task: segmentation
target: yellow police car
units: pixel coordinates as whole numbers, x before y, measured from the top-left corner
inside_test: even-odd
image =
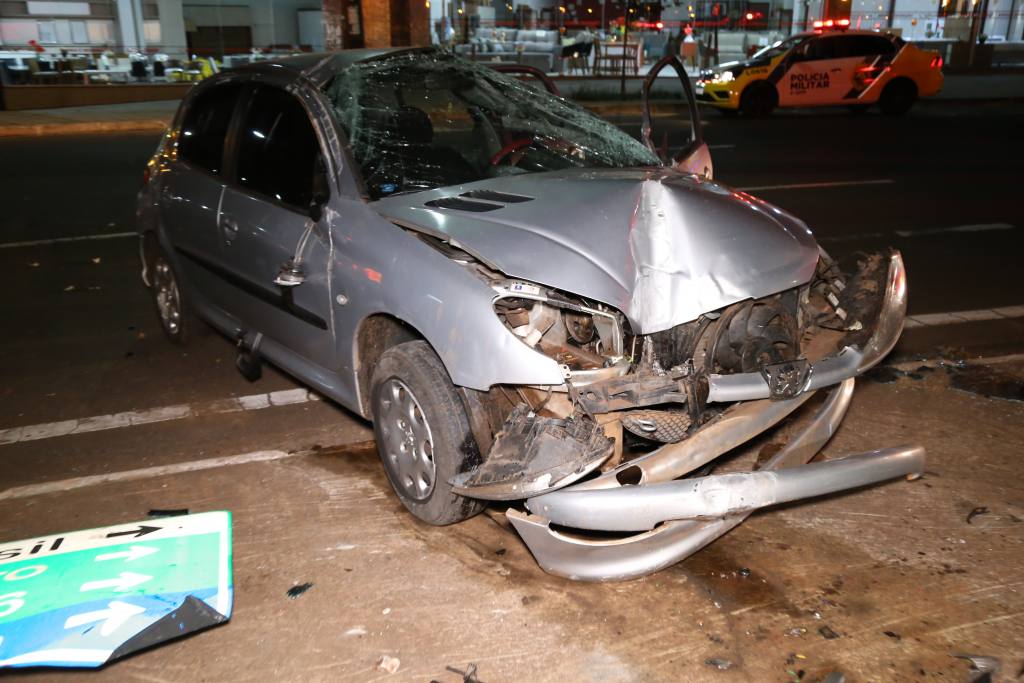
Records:
[[[919,97],[931,96],[939,92],[943,84],[942,57],[938,52],[922,50],[896,36],[875,31],[847,30],[848,20],[815,22],[816,31],[795,35],[761,50],[745,61],[726,63],[702,72],[696,86],[696,97],[700,103],[712,106],[727,114],[739,111],[751,116],[765,116],[777,107],[804,107],[834,105],[845,105],[858,112],[877,103],[884,114],[903,115]]]

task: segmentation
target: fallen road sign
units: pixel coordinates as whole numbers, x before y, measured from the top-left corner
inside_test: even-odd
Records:
[[[0,667],[50,666],[71,667],[97,667],[124,655],[229,620],[233,600],[230,511],[217,511],[106,527],[0,544]]]

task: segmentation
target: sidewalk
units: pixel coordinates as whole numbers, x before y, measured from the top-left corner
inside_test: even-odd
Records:
[[[178,101],[149,102],[17,111],[0,111],[0,137],[60,134],[77,134],[127,132],[161,132],[166,128],[179,105]]]
[[[165,129],[177,108],[178,101],[149,102],[38,110],[0,111],[0,137],[60,134],[78,134],[128,132],[160,132]],[[991,100],[1024,98],[1024,73],[1005,74],[946,74],[944,89],[935,99],[944,101],[957,100]],[[588,100],[579,103],[599,115],[630,114],[638,112],[636,100],[618,101],[619,82],[613,78],[600,83],[609,97],[594,97],[597,93],[591,91]],[[556,79],[564,95],[571,96],[577,87],[594,89],[597,79]],[[630,79],[632,87],[638,89],[639,79]]]

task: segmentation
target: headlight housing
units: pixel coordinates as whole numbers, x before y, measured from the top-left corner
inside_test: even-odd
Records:
[[[552,358],[572,371],[601,369],[619,363],[625,356],[624,318],[619,312],[602,304],[588,302],[580,298],[524,281],[511,279],[496,281],[491,285],[495,293],[493,304],[495,312],[510,331],[529,346]]]

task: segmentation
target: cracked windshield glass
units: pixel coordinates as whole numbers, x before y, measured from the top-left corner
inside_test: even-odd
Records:
[[[372,199],[503,176],[575,168],[659,166],[659,159],[642,144],[619,129],[575,105],[488,68],[439,51],[427,58],[422,52],[410,52],[354,64],[338,74],[325,89],[335,116],[347,135],[353,157],[361,172],[367,190]]]

